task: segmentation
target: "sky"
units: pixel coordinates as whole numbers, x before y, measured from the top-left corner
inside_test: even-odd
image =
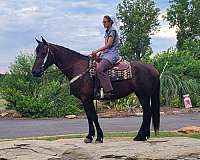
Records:
[[[21,53],[33,51],[37,44],[35,40],[36,36],[39,40],[41,35],[49,42],[61,45],[87,55],[93,50],[102,46],[104,42],[104,38],[103,37],[105,30],[102,25],[102,19],[104,15],[108,15],[115,17],[117,10],[117,6],[122,0],[0,0],[0,74],[9,71],[9,67],[15,60],[16,56]],[[174,29],[169,29],[168,22],[162,20],[162,15],[166,13],[166,10],[169,5],[169,0],[155,0],[156,4],[161,10],[159,18],[161,25],[160,31],[152,36],[151,45],[155,54],[165,50],[176,45],[176,34]]]

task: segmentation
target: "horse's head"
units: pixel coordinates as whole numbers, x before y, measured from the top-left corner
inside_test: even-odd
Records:
[[[38,47],[37,45],[35,52],[36,50],[36,57],[35,62],[32,68],[32,72],[33,76],[40,77],[42,76],[44,72],[49,66],[53,64],[53,55],[51,55],[51,51],[50,50],[49,45],[46,40],[42,37],[42,41],[40,41],[36,39],[36,40],[38,44]]]

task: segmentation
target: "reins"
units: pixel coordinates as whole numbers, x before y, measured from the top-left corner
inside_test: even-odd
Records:
[[[87,70],[76,76],[70,80],[70,84],[74,82],[83,76],[92,68],[94,67],[92,66],[88,68],[87,69]],[[76,63],[71,66],[61,69],[60,68],[61,72],[62,72],[66,71],[72,68],[74,65],[81,64],[81,62],[78,62]],[[52,55],[54,63],[55,65],[55,59],[54,55],[51,51],[48,45],[48,48],[47,55],[50,54]],[[57,72],[57,70],[53,70],[55,71],[46,71],[44,72],[45,74]],[[58,74],[62,74],[64,73],[60,73]],[[89,55],[88,57],[90,57]]]

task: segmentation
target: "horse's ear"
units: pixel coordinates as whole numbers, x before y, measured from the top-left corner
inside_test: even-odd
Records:
[[[39,41],[36,37],[35,39],[39,45],[41,43],[43,42]]]
[[[48,45],[47,41],[41,36],[43,44],[46,45]]]

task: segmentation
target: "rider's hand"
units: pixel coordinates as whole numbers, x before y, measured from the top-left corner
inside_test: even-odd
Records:
[[[96,56],[98,52],[96,51],[92,51],[91,55],[94,57]]]

